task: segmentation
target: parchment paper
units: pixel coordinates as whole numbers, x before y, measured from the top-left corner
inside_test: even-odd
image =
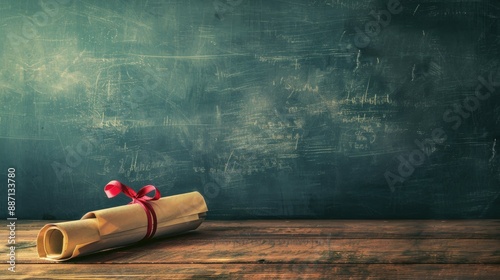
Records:
[[[93,211],[86,214],[79,220],[49,224],[45,225],[40,231],[37,238],[37,247],[39,258],[61,261],[68,260],[75,257],[131,244],[141,240],[145,236],[147,229],[147,214],[139,204],[130,204],[122,206]],[[154,238],[177,234],[196,229],[203,221],[208,210],[204,199],[198,191],[166,197],[149,202],[153,207],[157,216],[157,229]]]

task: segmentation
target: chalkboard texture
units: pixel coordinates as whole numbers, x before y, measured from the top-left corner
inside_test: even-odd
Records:
[[[0,151],[1,197],[7,196],[8,168],[15,168],[16,217],[24,219],[76,219],[87,211],[129,203],[127,198],[107,200],[102,188],[111,180],[117,179],[136,189],[151,183],[158,187],[164,196],[193,191],[202,192],[208,204],[208,219],[307,218],[391,219],[396,218],[500,218],[500,20],[500,7],[496,1],[402,1],[390,0],[252,1],[248,0],[172,1],[23,0],[2,2],[0,6]],[[3,218],[10,215],[2,209]]]

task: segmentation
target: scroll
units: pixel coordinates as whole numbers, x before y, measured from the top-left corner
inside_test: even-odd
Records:
[[[117,181],[111,181],[105,188],[105,192],[110,198],[122,193],[132,198],[132,202],[128,205],[121,206],[94,211],[85,214],[80,220],[47,224],[39,232],[37,238],[37,250],[40,258],[51,260],[62,261],[108,249],[129,245],[142,240],[174,235],[198,228],[205,218],[208,210],[204,199],[199,192],[193,192],[160,198],[160,192],[153,186],[149,185],[144,187],[136,193],[130,188]],[[151,190],[156,192],[154,197],[146,196]]]

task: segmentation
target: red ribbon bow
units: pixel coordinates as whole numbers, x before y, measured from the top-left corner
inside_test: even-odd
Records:
[[[143,240],[153,237],[156,231],[157,227],[157,219],[156,214],[152,206],[147,202],[157,200],[161,197],[161,195],[158,189],[152,185],[148,185],[143,187],[136,193],[134,190],[118,181],[114,180],[105,185],[104,190],[108,198],[112,198],[122,193],[131,198],[133,200],[128,204],[138,204],[142,206],[146,213],[148,221],[147,230],[146,234]],[[152,197],[145,195],[155,190],[155,195]]]

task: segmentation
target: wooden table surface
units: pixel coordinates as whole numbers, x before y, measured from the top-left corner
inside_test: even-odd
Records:
[[[252,220],[248,221],[205,221],[197,230],[178,236],[151,241],[147,243],[108,251],[59,263],[37,259],[35,238],[38,231],[47,221],[18,221],[16,232],[16,273],[7,271],[8,264],[4,263],[0,279],[500,279],[500,220],[388,220]],[[0,254],[7,260],[8,245],[1,247]]]

